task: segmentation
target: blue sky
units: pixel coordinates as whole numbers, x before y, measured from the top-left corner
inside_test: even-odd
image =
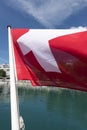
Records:
[[[78,27],[82,26],[83,27],[87,27],[87,0],[7,0],[9,1],[4,0],[0,0],[0,42],[0,64],[4,63],[8,63],[8,38],[7,29],[7,25],[11,25],[12,28],[47,28],[49,29],[54,28],[58,29],[59,28],[67,28]]]

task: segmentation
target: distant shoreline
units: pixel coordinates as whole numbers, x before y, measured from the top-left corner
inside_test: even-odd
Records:
[[[58,87],[54,87],[40,86],[32,86],[30,82],[26,80],[23,81],[18,81],[16,82],[16,86],[19,88],[27,89],[40,90],[45,90],[50,91],[51,90],[56,91],[60,91],[60,93],[63,88]],[[7,81],[0,81],[0,88],[10,88],[10,81],[9,80]]]

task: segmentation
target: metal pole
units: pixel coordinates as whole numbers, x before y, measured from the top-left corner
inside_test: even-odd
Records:
[[[14,64],[13,49],[13,43],[11,33],[11,28],[12,27],[8,26],[8,36],[9,50],[9,57],[10,71],[10,96],[11,110],[11,129],[14,130],[20,130],[19,119],[19,111],[18,100],[18,96],[17,89],[15,83],[15,77]]]

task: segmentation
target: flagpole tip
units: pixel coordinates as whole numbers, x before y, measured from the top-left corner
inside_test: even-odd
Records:
[[[10,27],[11,29],[11,25],[7,25],[7,29],[8,28]]]

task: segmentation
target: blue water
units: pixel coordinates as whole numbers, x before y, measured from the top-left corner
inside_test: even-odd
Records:
[[[25,123],[26,129],[24,130],[87,130],[87,93],[83,92],[67,90],[55,91],[49,90],[51,91],[41,90],[36,90],[32,89],[32,90],[23,89],[19,89],[19,98],[20,108],[20,112],[23,117]],[[0,97],[0,130],[9,130],[11,129],[10,116],[10,111],[9,94],[5,95],[1,94]]]

